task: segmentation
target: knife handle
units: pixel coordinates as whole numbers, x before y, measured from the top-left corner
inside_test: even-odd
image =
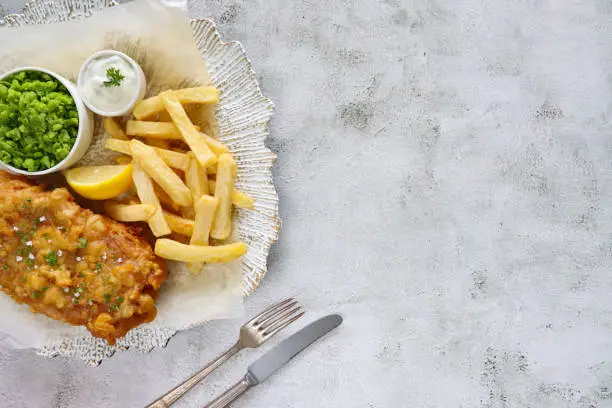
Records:
[[[213,401],[203,408],[222,408],[226,407],[240,396],[249,389],[252,385],[251,380],[250,382],[247,374],[243,379]]]

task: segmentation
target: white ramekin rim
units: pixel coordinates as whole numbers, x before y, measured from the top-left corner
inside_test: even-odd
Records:
[[[85,60],[81,66],[77,79],[77,88],[85,105],[93,112],[101,116],[113,117],[122,116],[128,114],[139,100],[143,98],[146,85],[145,75],[140,66],[136,61],[127,55],[119,51],[107,49],[98,51]],[[109,56],[116,55],[121,57],[127,61],[134,69],[138,77],[138,87],[133,97],[130,101],[124,108],[114,111],[107,111],[99,109],[92,103],[88,99],[82,91],[83,79],[84,72],[88,65],[95,59],[102,56]]]

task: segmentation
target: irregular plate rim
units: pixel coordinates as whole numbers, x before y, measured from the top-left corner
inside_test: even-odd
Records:
[[[255,84],[257,95],[264,104],[268,114],[264,124],[265,132],[264,142],[270,135],[270,121],[274,113],[275,106],[273,102],[263,94],[251,61],[242,44],[237,41],[223,41],[219,32],[216,27],[216,23],[212,20],[203,18],[204,19],[191,19],[192,30],[195,30],[195,26],[210,26],[211,35],[216,42],[222,47],[231,48],[236,47],[243,58],[251,80]],[[272,244],[277,242],[280,234],[281,220],[279,214],[278,204],[279,200],[278,193],[274,184],[272,174],[272,168],[277,155],[262,142],[264,149],[269,156],[271,161],[266,171],[270,173],[271,185],[274,191],[275,201],[274,214],[270,217],[274,230],[274,235],[265,242],[263,252],[267,260]],[[251,269],[243,262],[243,280],[244,286],[243,291],[244,295],[249,296],[256,290],[267,271],[267,261],[264,269],[259,270]],[[209,66],[209,72],[212,82],[215,74]],[[238,210],[241,211],[250,211],[248,210]]]

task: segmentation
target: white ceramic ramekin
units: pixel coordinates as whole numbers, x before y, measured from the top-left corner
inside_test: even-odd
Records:
[[[94,127],[94,118],[92,112],[88,110],[79,94],[75,85],[65,78],[53,72],[43,68],[37,67],[21,67],[9,71],[0,75],[0,81],[11,75],[24,71],[34,71],[43,72],[53,77],[66,87],[75,103],[77,109],[79,124],[76,140],[69,153],[65,158],[54,166],[48,169],[35,172],[29,172],[25,170],[16,168],[10,165],[0,161],[0,167],[10,172],[30,176],[40,176],[54,173],[69,168],[81,159],[91,144]]]
[[[131,112],[136,103],[144,98],[146,87],[146,79],[143,71],[139,64],[135,62],[132,58],[121,52],[113,50],[101,50],[92,55],[82,64],[77,80],[77,88],[81,94],[83,101],[88,108],[97,114],[102,116],[113,117],[122,116]],[[94,59],[106,56],[112,56],[114,55],[119,56],[129,63],[134,69],[138,78],[138,82],[139,86],[138,90],[134,95],[129,104],[115,111],[105,111],[100,109],[86,97],[83,91],[82,93],[84,82],[84,73],[87,67]]]

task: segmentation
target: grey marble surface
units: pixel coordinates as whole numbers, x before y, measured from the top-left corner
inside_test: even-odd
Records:
[[[269,146],[278,153],[276,180],[281,200],[282,234],[269,259],[270,271],[259,291],[245,303],[249,315],[282,296],[295,295],[308,307],[310,320],[333,311],[345,315],[344,327],[307,351],[278,374],[237,402],[234,407],[359,407],[612,408],[612,172],[612,53],[612,6],[606,1],[399,0],[313,1],[210,1],[190,3],[192,17],[213,17],[225,38],[241,41],[252,60],[264,91],[277,105]],[[0,406],[6,407],[139,407],[200,367],[233,341],[240,321],[225,321],[178,334],[165,349],[146,354],[127,351],[95,368],[61,358],[45,360],[26,350],[0,355]],[[238,378],[261,351],[244,353],[213,375],[177,406],[198,408]]]

